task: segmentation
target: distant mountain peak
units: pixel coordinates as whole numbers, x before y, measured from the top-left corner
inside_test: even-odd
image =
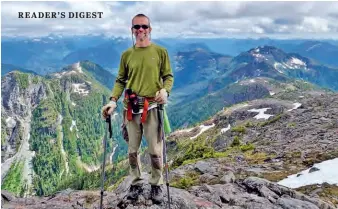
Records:
[[[265,45],[263,46],[259,46],[255,48],[249,50],[248,52],[251,54],[258,54],[256,53],[265,54],[271,54],[273,52],[280,52],[284,53],[283,51],[273,46]]]
[[[80,64],[80,62],[78,62],[71,64],[64,68],[63,69],[62,71],[57,73],[53,73],[52,76],[59,78],[60,78],[66,75],[75,74],[79,74],[79,73],[83,74],[83,72],[82,68]]]

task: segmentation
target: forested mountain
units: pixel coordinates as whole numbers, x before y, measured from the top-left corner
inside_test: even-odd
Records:
[[[99,66],[90,62],[79,62],[64,68],[61,72],[42,77],[37,75],[15,71],[8,73],[2,80],[2,161],[2,170],[3,188],[22,193],[29,192],[39,195],[49,194],[69,178],[73,176],[79,177],[84,173],[99,169],[103,151],[102,141],[106,127],[105,123],[101,118],[101,108],[108,100],[115,77]],[[112,163],[112,156],[115,152],[115,159],[122,153],[126,151],[124,146],[117,147],[118,142],[123,144],[119,128],[120,119],[120,108],[114,117],[114,133],[113,140],[109,140],[107,160]]]

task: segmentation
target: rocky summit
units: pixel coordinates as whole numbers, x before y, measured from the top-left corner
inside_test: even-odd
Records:
[[[171,208],[176,209],[212,208],[241,209],[247,208],[254,209],[259,209],[263,208],[270,209],[291,209],[295,208],[314,209],[335,209],[336,207],[317,198],[310,197],[301,193],[261,178],[253,177],[249,177],[243,180],[232,179],[223,181],[223,183],[211,185],[205,184],[194,186],[187,190],[170,187],[171,204]],[[13,208],[42,209],[59,208],[61,209],[100,208],[100,191],[82,191],[66,190],[49,197],[42,197],[18,198],[6,192],[2,192],[2,208],[6,209]],[[103,204],[103,208],[108,209],[114,209],[149,208],[153,209],[168,208],[167,189],[165,185],[162,188],[164,196],[163,203],[159,204],[154,204],[150,198],[150,186],[146,184],[147,174],[143,173],[144,178],[143,193],[139,195],[137,200],[127,200],[126,196],[130,183],[130,179],[126,178],[117,188],[114,192],[108,192],[104,194]]]

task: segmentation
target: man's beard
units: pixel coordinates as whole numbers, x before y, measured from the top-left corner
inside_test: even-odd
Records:
[[[145,41],[148,37],[148,34],[144,33],[139,37],[138,33],[135,38],[141,41]]]

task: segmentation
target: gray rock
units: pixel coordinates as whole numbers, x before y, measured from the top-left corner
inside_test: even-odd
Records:
[[[208,173],[212,174],[215,173],[216,173],[216,169],[210,165],[211,164],[205,161],[200,161],[195,164],[195,169],[203,174]]]
[[[266,180],[255,177],[250,177],[241,182],[211,185],[205,184],[198,186],[194,186],[187,190],[170,187],[171,207],[188,209],[221,208],[246,209],[246,208],[255,209],[267,208],[268,209],[300,208],[319,209],[334,209],[335,207],[316,198],[310,197],[277,184]],[[72,191],[68,190],[49,197],[18,198],[5,191],[2,191],[2,196],[5,200],[2,208],[13,208],[17,207],[37,209],[66,208],[83,208],[98,209],[100,201],[100,191]],[[148,174],[144,174],[143,193],[139,195],[137,200],[133,201],[126,199],[126,192],[129,187],[130,179],[126,177],[114,192],[107,192],[103,200],[103,208],[108,209],[147,208],[153,209],[168,208],[168,200],[167,189],[164,184],[162,188],[164,196],[164,202],[161,204],[154,204],[150,198],[150,186],[147,182]]]
[[[227,172],[226,172],[222,178],[221,177],[220,182],[224,184],[229,183],[233,183],[235,180],[236,179],[234,174],[232,173],[234,172],[229,171]]]
[[[212,175],[208,173],[204,173],[206,174],[201,175],[199,178],[200,183],[207,183],[213,180],[217,179],[217,177]]]
[[[321,170],[315,167],[312,167],[309,171],[309,173],[315,172]]]
[[[291,198],[281,198],[277,200],[277,205],[281,206],[284,209],[320,209],[317,206],[309,202],[306,202],[304,201]]]

